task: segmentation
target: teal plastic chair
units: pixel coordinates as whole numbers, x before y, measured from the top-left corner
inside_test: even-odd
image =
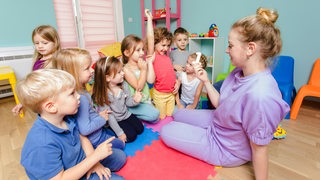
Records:
[[[236,66],[233,66],[231,62],[230,63],[228,71],[229,72],[223,73],[218,74],[218,75],[215,81],[216,82],[223,80],[230,74],[235,67]]]

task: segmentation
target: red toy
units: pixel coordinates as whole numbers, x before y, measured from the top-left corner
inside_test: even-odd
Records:
[[[210,25],[208,33],[209,37],[218,37],[219,36],[219,32],[218,28],[216,24],[211,24],[211,27]]]

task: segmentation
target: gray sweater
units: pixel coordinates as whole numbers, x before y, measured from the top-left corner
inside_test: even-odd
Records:
[[[104,106],[95,106],[96,111],[99,112],[103,111],[106,109],[111,110],[112,112],[109,116],[109,121],[108,119],[109,124],[112,129],[116,134],[118,136],[122,135],[124,132],[120,126],[119,126],[118,122],[125,120],[130,117],[131,113],[130,111],[129,113],[127,106],[130,107],[136,106],[140,103],[136,103],[131,95],[127,84],[123,82],[123,90],[119,92],[118,96],[114,96],[111,92],[108,93],[108,97],[110,104],[109,106],[105,104]]]

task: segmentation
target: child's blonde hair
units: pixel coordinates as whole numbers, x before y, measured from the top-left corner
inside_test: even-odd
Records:
[[[50,42],[52,42],[54,43],[54,47],[51,53],[55,53],[59,50],[61,49],[59,36],[58,33],[55,28],[49,25],[42,25],[35,28],[32,33],[32,41],[35,45],[34,38],[37,34],[38,35],[42,37],[44,39]],[[38,60],[42,58],[44,56],[41,54],[35,49],[33,59],[33,64]],[[44,63],[44,67],[50,63],[51,59],[49,59]]]
[[[131,56],[136,49],[138,43],[143,43],[143,40],[137,36],[132,34],[127,36],[122,40],[121,45],[121,50],[123,59],[123,63],[126,64],[128,62],[129,58],[129,56],[127,56],[125,55],[125,51],[128,50],[130,51],[130,56]]]
[[[41,69],[32,72],[26,76],[26,78],[18,82],[15,89],[18,97],[20,101],[23,106],[29,108],[34,112],[39,114],[43,112],[41,107],[43,103],[47,100],[51,99],[55,99],[59,93],[69,88],[75,88],[75,81],[72,75],[64,71],[55,69]]]
[[[56,55],[53,60],[52,65],[53,63],[53,68],[64,70],[70,73],[75,78],[76,82],[76,91],[83,91],[85,87],[85,84],[81,83],[79,77],[80,70],[83,64],[84,60],[89,59],[91,60],[91,56],[89,52],[87,50],[78,48],[68,48],[64,49],[61,49]]]
[[[205,69],[207,66],[207,59],[205,55],[201,54],[199,62],[200,62],[202,69]],[[197,58],[197,54],[195,53],[193,53],[188,56],[194,60]]]
[[[256,42],[260,44],[261,50],[261,56],[263,59],[267,59],[266,64],[270,65],[273,58],[280,53],[282,46],[282,42],[280,32],[280,30],[273,24],[277,21],[278,15],[277,11],[275,11],[263,8],[258,8],[256,14],[256,15],[249,16],[239,20],[233,24],[232,29],[236,30],[241,35],[240,39],[244,42]]]
[[[93,87],[92,98],[95,104],[102,106],[105,104],[109,105],[110,103],[108,99],[108,91],[109,85],[106,80],[106,75],[114,77],[115,75],[123,66],[122,62],[120,60],[113,56],[110,57],[108,57],[100,58],[96,63],[94,71],[94,83]]]

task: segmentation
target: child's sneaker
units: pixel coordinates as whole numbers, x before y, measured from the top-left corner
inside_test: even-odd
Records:
[[[283,129],[280,124],[279,124],[277,128],[275,133],[274,134],[273,140],[274,139],[284,139],[286,136],[286,130]]]

